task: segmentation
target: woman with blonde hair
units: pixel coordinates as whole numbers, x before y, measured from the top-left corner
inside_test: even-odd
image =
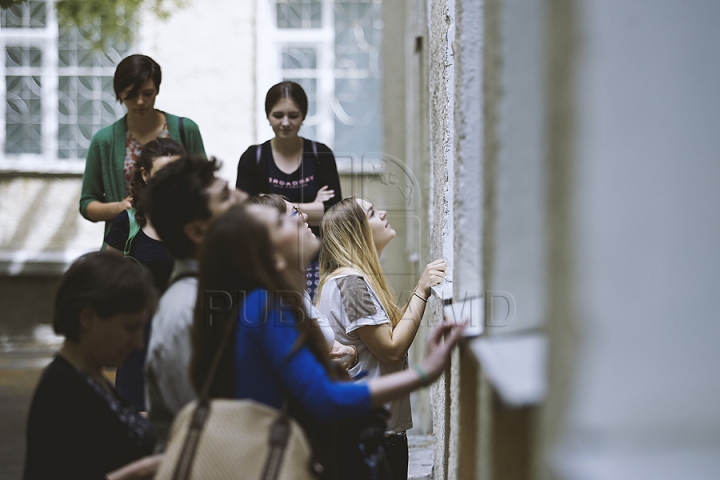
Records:
[[[341,381],[336,368],[331,365],[326,341],[316,323],[310,321],[302,301],[305,282],[304,267],[317,253],[321,243],[307,227],[304,216],[290,216],[266,205],[244,204],[233,207],[213,221],[205,235],[200,253],[199,292],[238,292],[229,313],[212,316],[212,329],[208,327],[203,295],[198,295],[193,330],[193,353],[190,372],[196,390],[201,392],[207,381],[211,398],[249,399],[280,410],[286,400],[289,412],[302,426],[314,450],[315,458],[326,469],[322,478],[342,479],[369,478],[360,471],[371,466],[359,464],[356,471],[347,472],[348,465],[338,446],[347,443],[348,438],[334,435],[330,423],[368,417],[372,409],[430,383],[437,378],[448,364],[450,352],[459,339],[464,324],[443,323],[430,335],[425,356],[413,370],[400,372],[360,384]],[[214,377],[207,378],[215,361],[219,361]],[[226,344],[223,340],[226,334],[230,340]],[[244,478],[239,471],[236,478]]]
[[[441,282],[445,276],[446,264],[441,258],[427,265],[407,303],[400,309],[395,303],[395,297],[380,266],[379,258],[384,248],[397,234],[386,219],[387,211],[377,211],[371,203],[351,196],[343,200],[328,210],[321,224],[322,246],[320,256],[321,281],[318,290],[318,310],[328,317],[335,332],[336,340],[343,344],[356,346],[358,353],[358,363],[348,371],[351,376],[365,376],[373,378],[407,369],[407,353],[418,331],[431,287]],[[409,393],[386,404],[390,412],[385,441],[385,451],[396,480],[407,478],[408,453],[406,430],[412,427]]]

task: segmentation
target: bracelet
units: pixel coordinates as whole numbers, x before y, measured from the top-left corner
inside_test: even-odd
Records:
[[[427,298],[425,298],[421,296],[414,291],[413,290],[413,295],[417,296],[419,298],[424,302],[427,303]]]
[[[413,365],[413,369],[418,373],[422,386],[425,387],[429,386],[431,382],[430,381],[425,371],[418,365]]]
[[[350,367],[348,368],[352,368],[355,367],[358,363],[359,359],[358,352],[357,348],[353,345],[350,345],[348,346],[354,350],[354,361]]]

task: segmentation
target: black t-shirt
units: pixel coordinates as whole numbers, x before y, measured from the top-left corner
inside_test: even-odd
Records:
[[[134,407],[115,392],[111,394],[96,381],[73,366],[60,356],[56,356],[43,373],[32,400],[27,427],[27,447],[24,479],[70,478],[79,480],[90,479],[104,479],[106,474],[152,453],[155,441],[154,433],[148,420],[135,412]]]
[[[165,291],[173,266],[173,260],[169,252],[162,242],[149,237],[141,229],[134,238],[131,245],[130,255],[147,268],[152,275],[156,287],[160,293]],[[130,228],[128,212],[124,211],[116,216],[105,239],[106,244],[123,252],[129,235]]]
[[[261,145],[260,157],[258,160],[258,146],[254,145],[248,148],[242,155],[239,162],[236,186],[250,195],[256,195],[260,193],[271,193],[285,195],[292,203],[313,203],[319,189],[326,185],[334,191],[335,197],[323,203],[325,211],[342,199],[342,193],[335,158],[330,148],[321,143],[303,139],[303,156],[299,167],[293,172],[289,174],[282,172],[277,166],[273,158],[271,143],[267,141]]]

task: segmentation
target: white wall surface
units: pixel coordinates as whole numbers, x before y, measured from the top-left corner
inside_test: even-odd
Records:
[[[502,43],[502,97],[499,104],[497,132],[499,145],[495,183],[495,195],[494,228],[491,284],[485,288],[508,292],[516,302],[515,318],[505,320],[509,313],[503,299],[494,299],[494,319],[487,318],[488,334],[506,334],[541,327],[545,314],[545,212],[546,208],[543,130],[544,113],[543,94],[544,90],[543,37],[541,0],[504,0],[500,16]]]
[[[174,11],[168,20],[160,20],[150,13],[143,15],[138,51],[154,58],[163,68],[163,80],[156,106],[174,114],[191,118],[199,125],[207,154],[215,156],[224,161],[222,175],[234,184],[239,157],[250,144],[254,143],[256,126],[255,107],[255,0],[188,0],[186,7]]]
[[[626,479],[716,479],[720,470],[720,382],[718,378],[720,326],[720,159],[720,28],[720,3],[714,1],[634,0],[578,1],[583,44],[579,60],[577,111],[580,118],[576,167],[574,233],[577,243],[576,274],[582,338],[564,448],[558,449],[557,466],[562,478]]]

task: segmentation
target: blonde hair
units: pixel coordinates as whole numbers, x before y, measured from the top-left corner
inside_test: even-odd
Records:
[[[327,280],[340,273],[338,269],[348,269],[361,274],[374,290],[391,321],[394,328],[400,320],[400,311],[394,301],[394,293],[388,284],[380,263],[378,255],[367,218],[366,213],[358,203],[357,198],[353,196],[342,200],[327,211],[324,216],[320,226],[322,245],[319,258],[320,268],[320,283],[317,290],[317,302],[319,302],[323,287]]]

